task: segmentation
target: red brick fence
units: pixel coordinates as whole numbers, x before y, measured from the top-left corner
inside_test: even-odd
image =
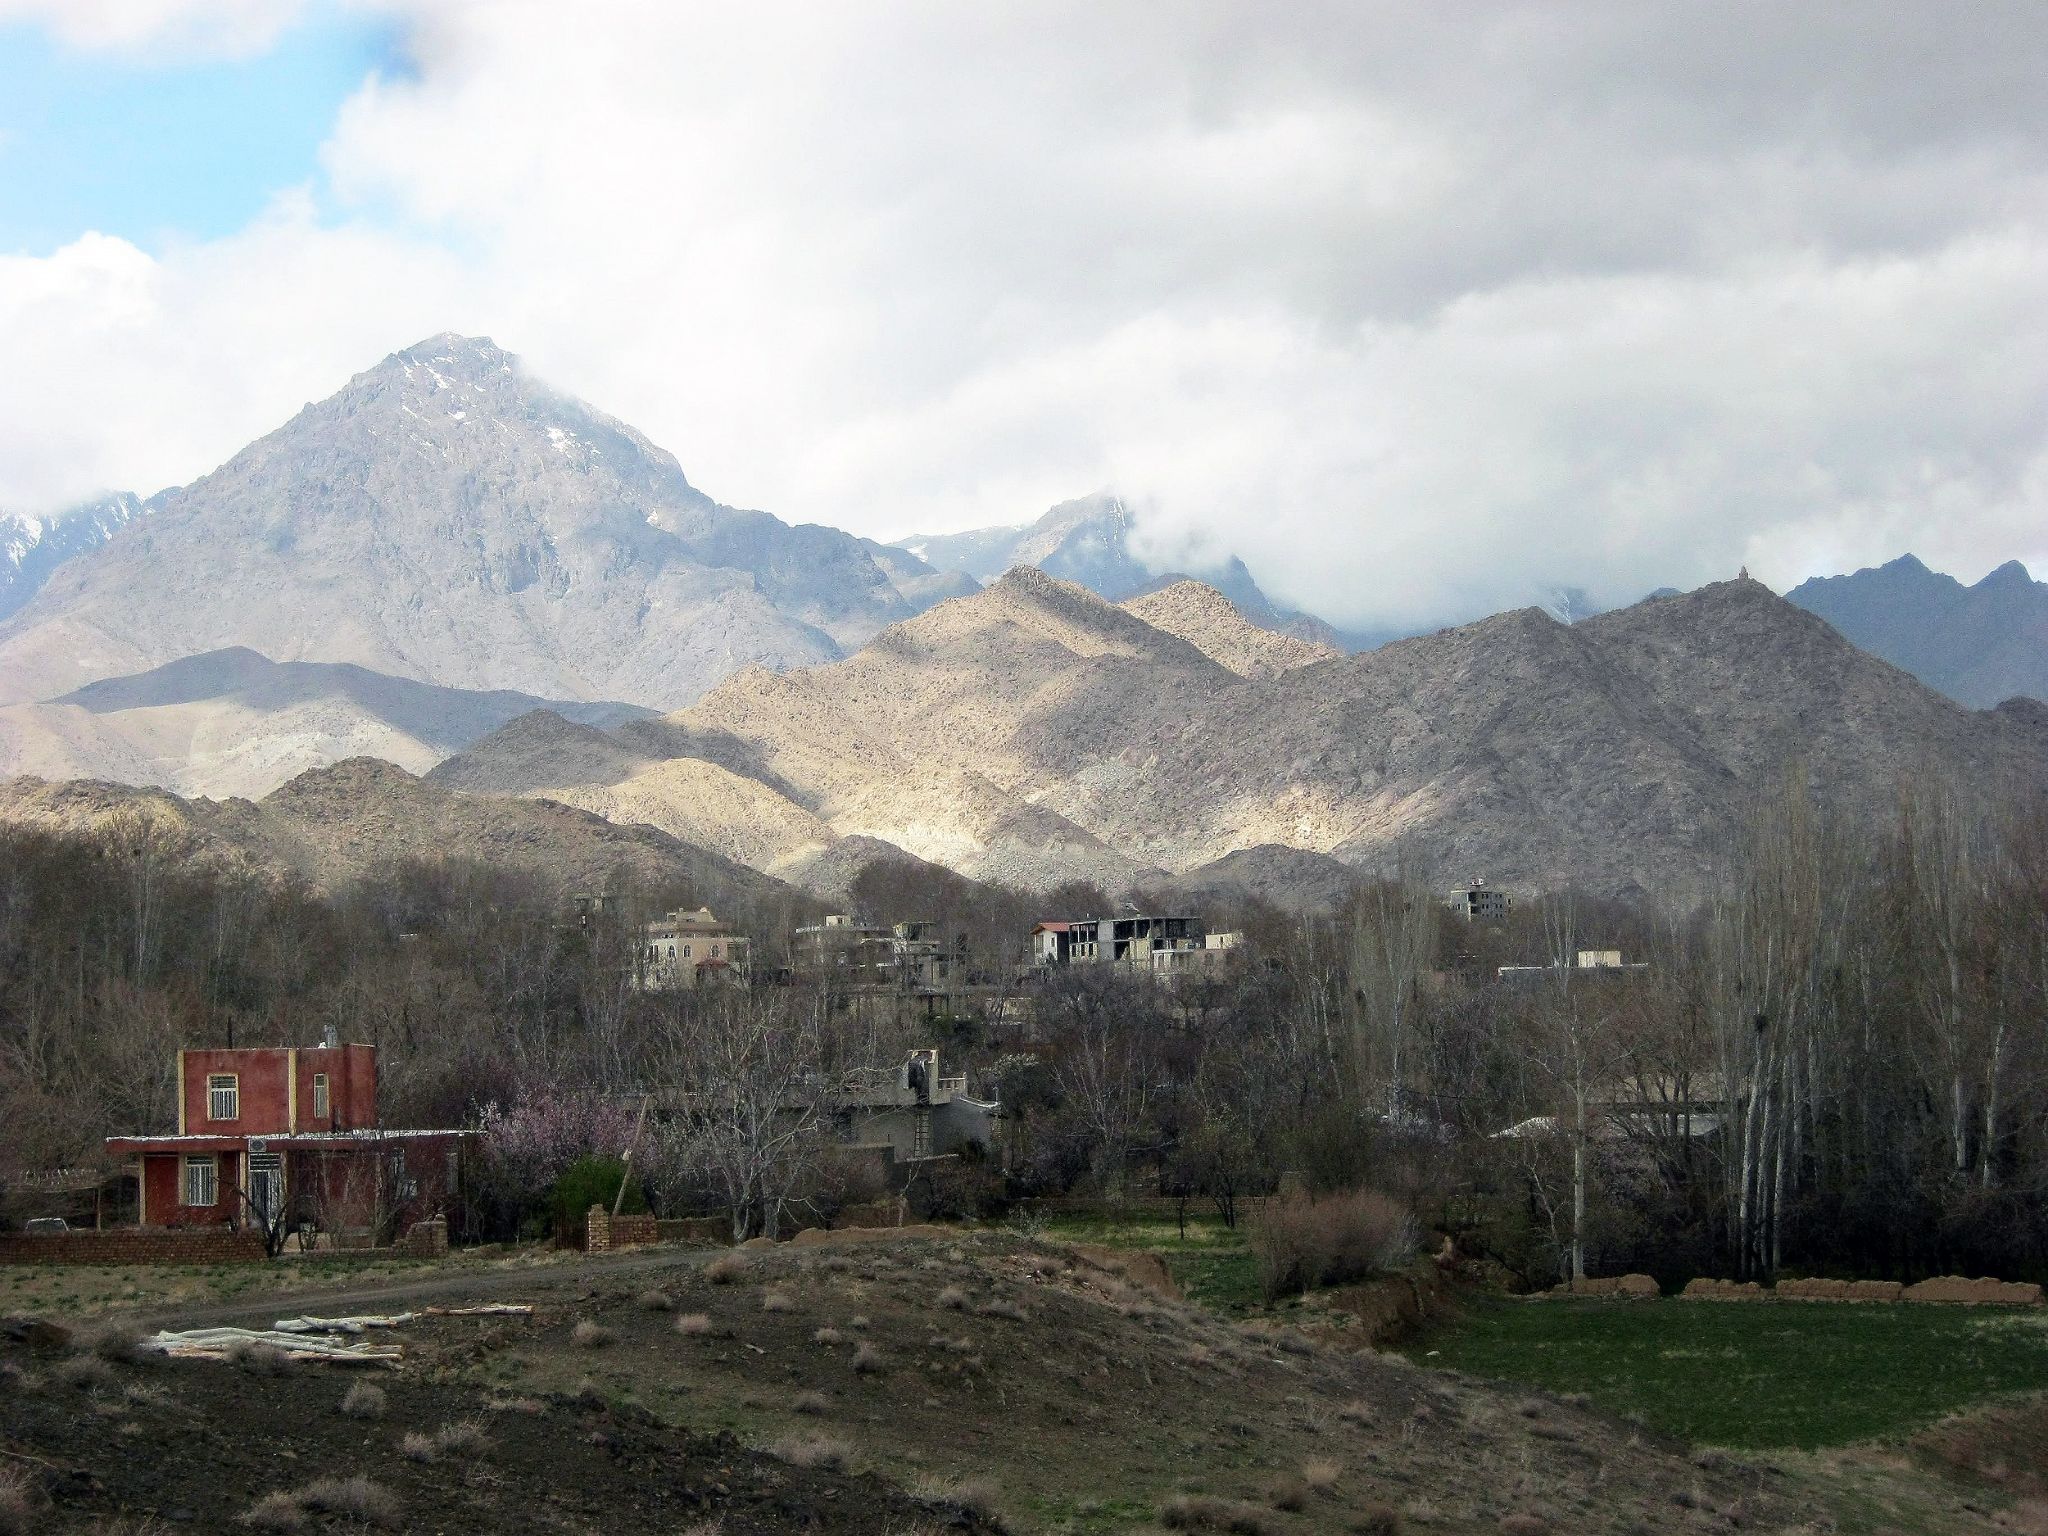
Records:
[[[264,1263],[267,1255],[260,1234],[216,1227],[156,1230],[134,1229],[82,1230],[46,1234],[0,1233],[0,1264],[231,1264]]]

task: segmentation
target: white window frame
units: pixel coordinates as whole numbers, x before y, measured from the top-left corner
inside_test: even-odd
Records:
[[[212,1121],[233,1121],[239,1119],[239,1074],[209,1074],[207,1081],[208,1101],[208,1119]],[[224,1104],[226,1113],[220,1112]]]
[[[312,1079],[313,1114],[317,1118],[323,1118],[330,1115],[331,1100],[328,1075],[324,1073],[314,1073]]]
[[[183,1162],[182,1203],[188,1208],[210,1208],[218,1203],[218,1157],[211,1155],[187,1155]],[[193,1196],[203,1192],[207,1198],[198,1199]]]

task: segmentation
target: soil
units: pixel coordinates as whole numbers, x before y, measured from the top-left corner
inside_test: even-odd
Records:
[[[1005,1234],[936,1230],[811,1239],[727,1256],[666,1249],[502,1272],[188,1309],[181,1326],[479,1300],[530,1302],[530,1317],[422,1317],[395,1329],[405,1360],[367,1374],[389,1397],[381,1418],[349,1419],[339,1403],[362,1369],[303,1364],[270,1375],[230,1363],[145,1358],[80,1386],[66,1345],[0,1336],[0,1460],[34,1474],[52,1531],[111,1531],[95,1521],[149,1514],[176,1530],[227,1531],[258,1498],[330,1476],[369,1475],[399,1499],[406,1532],[685,1532],[714,1519],[723,1532],[987,1530],[1109,1532],[1190,1520],[1271,1536],[1399,1527],[1414,1534],[1496,1533],[1512,1515],[1585,1536],[1810,1529],[1816,1512],[1780,1468],[1701,1456],[1579,1403],[1430,1369],[1289,1329],[1244,1327],[1160,1293],[1125,1261]],[[400,1439],[467,1420],[481,1424],[488,1448],[419,1465],[399,1453]],[[838,1443],[845,1470],[786,1460],[774,1452],[821,1440]],[[351,1529],[319,1515],[305,1529]]]

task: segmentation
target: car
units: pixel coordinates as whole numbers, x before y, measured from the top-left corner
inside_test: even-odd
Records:
[[[25,1224],[25,1232],[32,1235],[47,1235],[62,1234],[71,1230],[67,1221],[60,1217],[31,1218]]]

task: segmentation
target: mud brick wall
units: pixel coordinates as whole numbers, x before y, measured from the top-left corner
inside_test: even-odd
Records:
[[[394,1246],[396,1252],[412,1257],[431,1258],[445,1256],[449,1250],[446,1220],[435,1216],[415,1222]]]
[[[0,1234],[0,1264],[104,1264],[108,1265],[264,1263],[267,1259],[260,1234],[219,1228],[181,1230],[126,1229],[45,1234]]]
[[[651,1245],[661,1241],[656,1218],[648,1214],[612,1216],[602,1205],[592,1205],[587,1212],[585,1252],[599,1253],[627,1247]]]

